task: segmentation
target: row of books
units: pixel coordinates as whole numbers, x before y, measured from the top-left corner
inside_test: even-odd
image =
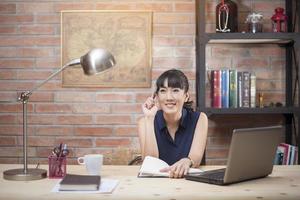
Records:
[[[247,71],[240,71],[234,70],[225,69],[221,70],[210,70],[211,78],[211,90],[212,108],[234,108],[243,107],[247,108],[252,107],[256,107],[256,76]]]
[[[297,146],[295,146],[288,144],[284,143],[280,143],[278,147],[277,148],[276,154],[274,162],[275,165],[294,165],[298,163],[298,150]]]

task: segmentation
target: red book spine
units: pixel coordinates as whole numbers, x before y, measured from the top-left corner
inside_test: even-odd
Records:
[[[220,108],[222,107],[221,102],[221,70],[212,70],[212,107],[215,108]]]

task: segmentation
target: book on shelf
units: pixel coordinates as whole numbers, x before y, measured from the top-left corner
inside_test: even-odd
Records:
[[[225,70],[221,70],[221,82],[222,80],[221,87],[221,96],[222,102],[221,104],[222,108],[229,108],[229,70],[227,69],[223,69]]]
[[[242,91],[243,91],[242,87],[243,83],[242,84],[243,78],[243,73],[241,72],[237,72],[237,80],[238,96],[238,104],[237,102],[238,107],[242,107]]]
[[[157,158],[150,156],[146,156],[142,164],[138,174],[138,177],[169,177],[169,173],[167,172],[160,172],[160,170],[169,166],[166,162],[158,158]],[[195,168],[190,168],[189,170],[189,174],[190,173],[202,172],[202,170]]]
[[[82,175],[70,174],[66,174],[66,175],[62,180],[60,183],[59,187],[59,191],[95,191],[99,189],[101,178],[99,175]]]
[[[222,107],[221,102],[222,102],[221,95],[221,71],[219,70],[212,70],[211,73],[211,78],[212,82],[211,86],[212,86],[211,90],[212,96],[212,107],[215,108],[220,108]]]
[[[237,71],[235,70],[230,70],[229,73],[229,80],[230,84],[229,82],[230,87],[229,88],[229,107],[232,108],[237,108]]]
[[[295,146],[288,144],[284,143],[280,143],[278,147],[277,148],[276,155],[274,160],[274,164],[279,165],[293,165],[298,163],[298,148]]]
[[[254,74],[250,74],[250,106],[251,108],[255,108],[256,106],[256,76]]]
[[[246,71],[245,71],[243,72],[242,73],[242,86],[241,88],[242,92],[242,96],[241,96],[242,98],[241,107],[248,108],[250,107],[250,73]]]

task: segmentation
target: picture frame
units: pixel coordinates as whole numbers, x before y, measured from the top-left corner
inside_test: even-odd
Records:
[[[68,68],[62,72],[62,87],[109,87],[114,88],[137,87],[151,87],[151,57],[152,17],[152,11],[146,11],[95,11],[81,10],[71,11],[67,11],[61,11],[61,47],[62,55],[61,57],[62,65],[85,54],[92,48],[104,48],[111,52],[114,56],[116,61],[116,65],[110,69],[94,76],[85,76],[81,71],[81,66]]]

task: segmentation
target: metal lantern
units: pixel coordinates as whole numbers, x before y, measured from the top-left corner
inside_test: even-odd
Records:
[[[287,21],[288,17],[284,14],[284,9],[280,7],[277,7],[275,10],[275,14],[271,17],[272,23],[272,28],[273,32],[287,32]]]

